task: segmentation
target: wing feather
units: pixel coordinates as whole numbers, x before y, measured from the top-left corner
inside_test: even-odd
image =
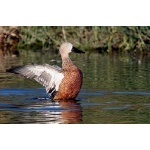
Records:
[[[34,64],[35,65],[30,65],[22,66],[14,68],[8,70],[6,71],[15,73],[20,74],[30,79],[34,79],[35,80],[44,86],[45,86],[47,93],[49,93],[51,96],[51,92],[56,91],[58,91],[59,85],[64,76],[60,67],[56,66],[51,66],[47,64],[42,65],[38,65]]]

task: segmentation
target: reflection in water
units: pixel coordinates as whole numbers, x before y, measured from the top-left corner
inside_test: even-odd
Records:
[[[62,119],[63,123],[78,123],[82,121],[82,112],[81,107],[79,103],[76,102],[78,101],[72,100],[67,100],[65,101],[60,101],[60,106],[63,108],[68,109],[68,111],[66,110],[67,111],[62,111]]]
[[[3,122],[4,123],[10,123],[8,122],[15,123],[61,123],[65,124],[72,123],[78,123],[82,121],[82,113],[80,105],[77,100],[68,100],[58,101],[44,100],[40,100],[40,102],[38,98],[38,103],[34,104],[19,105],[15,105],[1,104],[0,109],[1,110],[0,114],[1,118],[3,115],[3,119],[6,118],[7,118],[7,116],[11,117]],[[4,110],[6,111],[1,111]],[[6,112],[7,109],[7,114]]]

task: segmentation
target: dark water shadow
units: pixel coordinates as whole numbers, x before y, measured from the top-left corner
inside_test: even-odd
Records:
[[[137,92],[133,91],[135,92],[129,91],[131,92],[127,91],[119,91],[115,92],[112,93],[116,94],[129,95],[145,95],[149,96],[150,94],[150,92],[143,92],[139,91]]]

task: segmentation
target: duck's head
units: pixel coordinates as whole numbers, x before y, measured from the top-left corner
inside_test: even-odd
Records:
[[[62,56],[69,56],[67,55],[71,52],[80,53],[86,53],[74,47],[71,43],[67,42],[66,42],[62,44],[61,45],[59,51]]]

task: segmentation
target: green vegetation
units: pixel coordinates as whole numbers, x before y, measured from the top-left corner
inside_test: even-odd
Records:
[[[86,51],[96,51],[100,53],[106,52],[111,53],[112,51],[123,52],[129,52],[133,53],[137,52],[144,53],[144,54],[149,52],[150,50],[150,27],[144,26],[145,27],[131,26],[122,27],[116,26],[115,27],[109,26],[83,26],[85,27],[79,26],[67,26],[63,27],[59,26],[29,26],[25,27],[21,26],[23,27],[14,27],[13,29],[13,33],[16,29],[19,33],[20,38],[20,42],[18,44],[18,48],[37,50],[48,50],[55,51],[59,46],[62,42],[67,41],[73,43],[76,47],[84,49]],[[8,26],[7,28],[7,32],[9,30]]]

